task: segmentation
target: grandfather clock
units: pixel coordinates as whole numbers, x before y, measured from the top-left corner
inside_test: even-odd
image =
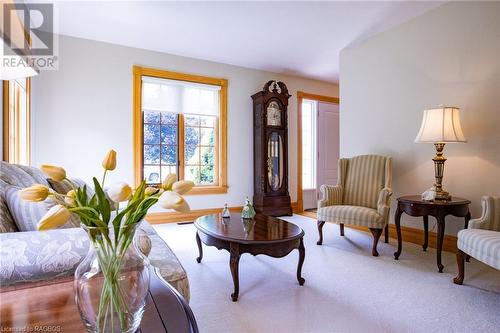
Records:
[[[254,118],[253,122],[254,126],[254,194],[253,201],[256,212],[273,216],[292,215],[291,201],[288,190],[288,151],[287,128],[287,111],[289,95],[286,85],[282,82],[269,81],[264,86],[262,91],[252,95]]]

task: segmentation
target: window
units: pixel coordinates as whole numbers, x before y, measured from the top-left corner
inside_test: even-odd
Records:
[[[189,194],[206,193],[227,193],[226,174],[226,112],[227,80],[189,75],[138,67],[134,67],[134,79],[135,167],[136,181],[140,182],[144,178],[148,184],[157,185],[168,173],[176,173],[179,179],[192,180],[197,185]]]
[[[3,82],[3,160],[12,163],[30,165],[30,85],[30,79],[23,78]]]
[[[316,124],[317,102],[312,100],[303,100],[302,103],[302,189],[316,189]]]

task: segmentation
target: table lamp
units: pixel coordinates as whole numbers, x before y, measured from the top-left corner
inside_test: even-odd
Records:
[[[435,196],[434,200],[451,200],[450,194],[443,190],[442,182],[444,170],[444,164],[446,159],[443,155],[443,150],[446,143],[461,142],[467,142],[461,128],[460,117],[460,108],[443,106],[435,109],[424,110],[422,122],[420,129],[414,142],[423,143],[434,143],[436,150],[436,155],[433,159],[435,166],[435,182],[434,186]]]

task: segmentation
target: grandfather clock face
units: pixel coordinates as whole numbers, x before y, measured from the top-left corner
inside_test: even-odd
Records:
[[[281,126],[282,122],[282,111],[280,107],[278,102],[274,101],[271,101],[268,106],[267,109],[267,126]]]

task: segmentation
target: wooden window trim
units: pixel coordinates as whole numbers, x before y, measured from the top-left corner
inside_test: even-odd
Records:
[[[215,171],[217,179],[217,185],[196,185],[187,195],[208,194],[222,194],[227,193],[228,188],[227,181],[227,93],[228,81],[224,79],[175,72],[137,66],[133,66],[133,150],[134,156],[133,160],[135,185],[138,186],[142,180],[143,142],[142,105],[142,76],[146,76],[205,84],[216,85],[222,87],[219,91],[220,112],[217,118],[216,135],[216,141],[217,145],[216,154],[217,162],[215,167]],[[184,179],[184,140],[178,140],[179,150],[179,179]],[[183,115],[181,113],[179,121],[178,134],[180,139],[184,137]]]
[[[2,120],[3,124],[2,133],[2,140],[3,144],[2,151],[2,160],[11,163],[17,163],[17,161],[10,161],[10,137],[13,135],[17,137],[20,133],[19,112],[20,114],[19,99],[19,92],[17,92],[18,95],[16,99],[16,115],[14,133],[11,133],[10,122],[10,107],[11,103],[10,98],[10,94],[9,81],[4,80],[2,86]],[[27,164],[31,166],[31,78],[26,78],[26,113],[26,137],[27,143],[26,148]],[[20,150],[19,141],[17,141],[14,149],[16,160],[20,155]]]

